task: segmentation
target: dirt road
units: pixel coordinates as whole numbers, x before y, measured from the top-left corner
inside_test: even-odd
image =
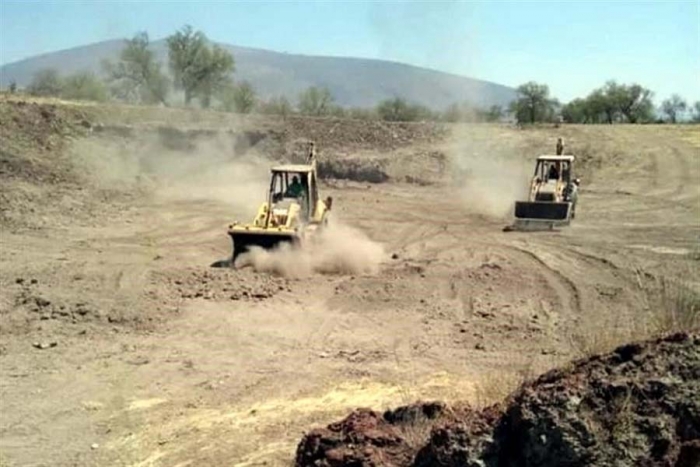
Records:
[[[574,153],[582,152],[582,190],[575,224],[560,231],[533,233],[501,232],[506,220],[483,209],[498,192],[471,200],[459,193],[469,178],[454,183],[432,162],[425,162],[419,175],[440,181],[418,184],[393,179],[381,184],[336,180],[323,188],[334,197],[334,220],[359,230],[384,249],[377,274],[316,274],[300,278],[286,278],[252,271],[209,268],[210,263],[227,255],[230,247],[224,228],[236,209],[224,200],[155,194],[136,198],[129,206],[97,213],[91,224],[52,226],[48,217],[40,230],[4,231],[0,253],[0,295],[2,342],[0,349],[0,459],[8,465],[170,465],[288,465],[302,432],[361,406],[383,408],[422,399],[467,400],[480,405],[503,396],[518,380],[643,332],[650,312],[660,299],[654,287],[662,276],[682,278],[697,287],[700,228],[700,144],[697,128],[619,126],[528,130],[489,127],[481,137],[455,130],[447,140],[392,151],[417,161],[432,149],[451,156],[483,147],[482,140],[519,150],[513,161],[528,163],[561,133]],[[497,174],[487,185],[502,183]],[[98,145],[107,140],[89,136]]]

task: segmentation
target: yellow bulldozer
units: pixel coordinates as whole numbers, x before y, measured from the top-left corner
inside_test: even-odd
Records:
[[[308,144],[308,153],[306,164],[275,166],[271,168],[271,177],[267,200],[261,204],[252,223],[242,223],[234,222],[228,226],[228,234],[231,238],[233,247],[230,265],[235,266],[236,259],[252,247],[260,247],[267,250],[272,249],[284,243],[298,245],[328,224],[328,218],[332,204],[332,198],[320,199],[318,191],[318,180],[314,142]]]
[[[571,220],[575,218],[580,180],[573,175],[573,168],[575,159],[574,155],[542,155],[537,158],[534,174],[530,184],[529,197],[527,201],[516,201],[514,210],[515,220],[513,225],[506,228],[506,230],[524,230],[551,229],[555,227],[569,225]]]

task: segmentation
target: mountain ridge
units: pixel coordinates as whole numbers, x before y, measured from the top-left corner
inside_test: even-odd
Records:
[[[237,66],[233,78],[238,81],[249,81],[263,100],[281,95],[296,103],[299,93],[311,86],[327,86],[339,105],[350,107],[372,107],[382,100],[394,97],[401,97],[411,102],[423,105],[435,110],[442,110],[454,103],[466,102],[474,106],[485,107],[496,105],[506,106],[515,96],[515,90],[500,84],[395,61],[368,58],[302,54],[282,52],[259,48],[239,46],[214,42],[232,53]],[[64,76],[84,69],[102,74],[102,60],[116,60],[124,44],[123,39],[112,39],[67,49],[44,53],[0,66],[0,86],[5,87],[14,81],[21,87],[28,85],[36,72],[44,68],[55,68]],[[162,66],[167,72],[167,47],[165,39],[152,42],[151,46]]]

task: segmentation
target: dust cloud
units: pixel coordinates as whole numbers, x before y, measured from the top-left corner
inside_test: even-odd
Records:
[[[155,200],[170,202],[204,201],[227,204],[234,215],[252,217],[265,197],[269,179],[269,168],[274,163],[262,155],[251,152],[239,156],[234,152],[232,139],[226,134],[204,139],[189,139],[184,143],[173,144],[161,135],[145,133],[130,137],[102,136],[76,141],[71,148],[70,153],[75,164],[89,182],[102,189],[127,191],[140,190],[152,194]]]
[[[453,185],[466,204],[467,209],[472,212],[494,218],[503,219],[511,215],[515,201],[527,198],[531,168],[516,150],[509,150],[507,145],[496,145],[501,142],[488,137],[488,135],[464,132],[460,137],[460,143],[448,150],[448,156],[451,162],[451,175]]]
[[[266,250],[253,246],[249,251],[238,258],[235,267],[251,266],[255,271],[277,274],[289,278],[305,278],[315,273],[330,274],[363,274],[372,275],[378,273],[381,262],[386,258],[383,246],[367,237],[362,231],[338,222],[331,222],[327,227],[296,248],[284,243],[274,250]]]

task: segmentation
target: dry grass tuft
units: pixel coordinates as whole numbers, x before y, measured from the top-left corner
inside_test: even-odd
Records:
[[[656,320],[655,322],[658,332],[663,333],[692,330],[700,327],[700,293],[692,287],[689,282],[681,279],[669,279],[664,277],[659,280],[659,289],[661,300],[661,307],[660,312],[655,315]]]
[[[484,374],[474,386],[474,391],[473,403],[476,409],[482,409],[504,400],[524,384],[523,383],[533,378],[535,374],[531,365],[526,365],[518,371],[506,372],[496,371]]]
[[[700,293],[693,286],[691,282],[679,276],[673,277],[662,276],[640,283],[640,288],[645,295],[644,301],[649,312],[632,318],[626,317],[618,317],[613,325],[605,324],[594,330],[582,331],[570,336],[570,346],[582,358],[609,352],[620,345],[631,342],[655,338],[672,333],[700,329]]]
[[[415,449],[416,451],[425,446],[429,439],[431,431],[436,422],[421,414],[409,422],[399,425],[399,432],[410,448]]]

